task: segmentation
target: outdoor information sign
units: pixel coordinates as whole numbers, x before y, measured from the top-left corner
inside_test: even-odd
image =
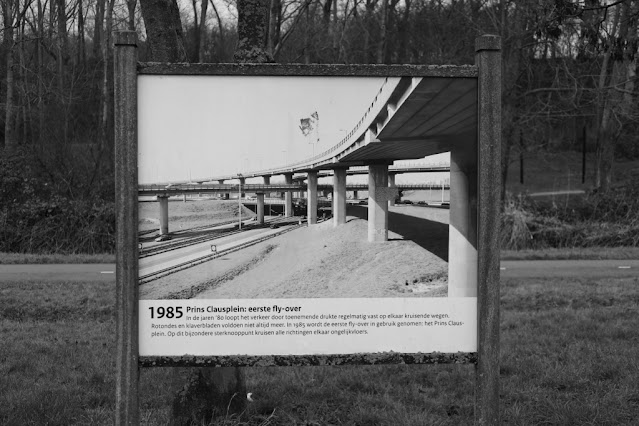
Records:
[[[488,36],[477,39],[477,63],[473,66],[332,66],[137,63],[135,32],[116,34],[116,148],[118,241],[117,269],[118,305],[118,419],[125,424],[137,415],[137,367],[142,366],[183,365],[237,366],[366,363],[412,363],[473,362],[478,364],[477,418],[487,424],[497,418],[498,292],[498,254],[500,107],[499,38]],[[438,204],[439,209],[394,204],[409,192],[431,197],[420,204]],[[445,153],[447,164],[418,163],[414,160]]]

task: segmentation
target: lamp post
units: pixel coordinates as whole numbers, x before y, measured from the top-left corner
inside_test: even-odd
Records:
[[[241,230],[242,228],[242,204],[241,202],[242,184],[241,180],[242,176],[239,172],[238,175],[239,182],[238,189],[238,198],[239,218],[239,222],[238,229]]]

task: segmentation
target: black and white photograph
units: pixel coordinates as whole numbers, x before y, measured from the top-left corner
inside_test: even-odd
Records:
[[[472,270],[473,247],[459,231],[449,232],[450,184],[450,145],[467,143],[476,133],[476,84],[470,79],[396,77],[234,76],[146,76],[139,77],[139,274],[141,299],[355,298],[360,297],[449,297],[449,241],[452,237],[458,262],[453,275],[456,296],[476,294],[470,287],[476,280],[461,268]],[[475,143],[462,147],[471,158],[477,152]]]

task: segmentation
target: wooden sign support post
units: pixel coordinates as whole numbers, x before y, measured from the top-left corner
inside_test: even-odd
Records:
[[[476,39],[476,64],[478,68],[478,169],[479,178],[478,217],[478,355],[476,382],[476,406],[475,413],[476,423],[480,425],[499,425],[499,355],[500,351],[499,332],[499,243],[501,174],[500,169],[501,149],[501,40],[498,36],[485,35]]]
[[[138,388],[138,261],[138,246],[137,241],[138,217],[137,158],[138,154],[137,133],[137,34],[133,31],[115,32],[114,67],[114,81],[115,101],[114,105],[115,135],[115,172],[116,218],[117,227],[116,234],[117,249],[116,254],[116,324],[117,329],[116,346],[116,425],[139,425]]]

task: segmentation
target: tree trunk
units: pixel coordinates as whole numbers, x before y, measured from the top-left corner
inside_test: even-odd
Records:
[[[281,9],[281,0],[271,0],[270,6],[269,17],[269,25],[268,36],[267,51],[271,58],[275,58],[275,50],[280,38],[280,34],[279,33],[280,29]]]
[[[387,38],[388,11],[388,0],[382,0],[381,12],[380,35],[380,39],[377,47],[376,58],[376,63],[381,65],[384,61],[384,53],[386,48]]]
[[[224,47],[225,45],[224,27],[219,13],[213,1],[214,0],[210,0],[211,4],[211,8],[212,7],[217,19],[220,37],[220,46]]]
[[[14,5],[14,0],[4,0],[2,4],[4,31],[4,38],[3,43],[6,56],[6,96],[5,100],[4,147],[7,152],[13,152],[17,146],[17,140],[14,133],[13,111],[14,105],[13,106],[14,76],[14,58],[13,54],[14,40],[14,29],[13,25]]]
[[[627,117],[631,115],[631,110],[634,105],[633,101],[636,77],[637,64],[637,60],[639,56],[639,52],[637,48],[637,25],[629,25],[633,21],[633,17],[638,13],[636,1],[628,1],[624,6],[624,17],[625,27],[622,31],[622,36],[627,38],[622,54],[626,77],[623,89],[622,114]]]
[[[399,35],[399,46],[397,54],[398,63],[403,63],[407,62],[408,54],[408,36],[410,33],[410,23],[411,25],[410,16],[411,0],[405,0],[405,6],[401,22],[398,29]]]
[[[101,111],[99,134],[99,143],[102,149],[109,146],[109,125],[112,112],[110,90],[109,91],[111,74],[109,64],[109,60],[111,48],[110,44],[111,36],[110,28],[112,27],[113,18],[114,0],[108,0],[106,11],[106,17],[104,37],[104,42],[102,46],[102,72],[101,99],[102,104]]]
[[[197,3],[196,0],[191,0],[192,10],[193,8],[194,24],[194,28],[193,32],[194,36],[194,42],[193,55],[190,62],[199,63],[200,61],[199,52],[200,54],[200,44],[201,42],[199,28],[200,27],[198,17]]]
[[[183,32],[176,0],[140,0],[141,9],[146,29],[148,47],[151,61],[162,62],[185,62],[187,59]]]
[[[198,30],[198,40],[199,44],[198,49],[198,58],[199,62],[204,62],[206,49],[205,48],[206,43],[204,42],[206,39],[206,23],[208,4],[208,0],[201,0],[201,10],[199,26]]]
[[[128,30],[135,31],[136,27],[135,22],[135,11],[137,4],[137,0],[127,0],[128,18]]]
[[[364,29],[364,48],[363,46],[364,54],[364,63],[370,63],[371,53],[371,22],[373,14],[377,1],[378,0],[366,0],[365,8],[365,12],[363,25]]]
[[[25,46],[26,42],[25,31],[25,24],[26,19],[21,19],[19,27],[19,37],[17,45],[17,52],[19,60],[18,68],[20,71],[18,80],[22,85],[22,89],[18,91],[20,95],[18,103],[22,116],[19,121],[16,113],[16,127],[18,127],[21,120],[22,128],[22,137],[21,144],[24,146],[28,144],[32,126],[29,120],[31,103],[29,94],[30,90],[30,74],[25,57]]]
[[[506,194],[507,180],[509,172],[510,159],[513,143],[514,127],[511,125],[504,129],[502,133],[502,147],[501,170],[501,176],[502,180],[501,185],[501,197],[502,203],[501,207],[503,211],[503,209],[506,198]]]
[[[619,68],[613,64],[612,69],[612,75],[608,76],[608,69],[610,68],[611,48],[605,52],[599,76],[599,84],[597,108],[598,109],[597,120],[598,125],[595,158],[595,186],[602,191],[606,191],[611,183],[612,163],[614,152],[613,126],[614,124],[612,119],[614,103],[613,97],[614,85],[620,81],[618,76]],[[611,31],[610,30],[611,38],[616,37],[619,20],[621,7],[617,6],[613,20]],[[609,83],[610,88],[606,88]]]
[[[106,0],[97,0],[96,7],[94,25],[93,48],[93,56],[97,61],[102,55],[102,36],[104,32],[104,15]]]
[[[78,3],[78,57],[77,62],[82,66],[84,66],[86,60],[85,47],[85,35],[84,20],[83,1],[79,0]]]
[[[38,144],[43,146],[44,138],[44,85],[43,81],[44,77],[43,72],[43,61],[44,25],[43,21],[44,17],[44,13],[42,5],[42,0],[38,0],[37,5],[37,27],[38,35],[40,39],[37,44],[37,80],[38,102]]]
[[[66,146],[69,140],[69,133],[70,107],[67,101],[66,78],[67,73],[68,43],[66,16],[66,9],[65,0],[57,0],[57,44],[58,78],[58,94],[61,107],[62,120],[63,142]]]
[[[268,29],[269,0],[238,0],[238,42],[234,57],[235,62],[248,63],[265,63],[273,61],[266,48]]]

